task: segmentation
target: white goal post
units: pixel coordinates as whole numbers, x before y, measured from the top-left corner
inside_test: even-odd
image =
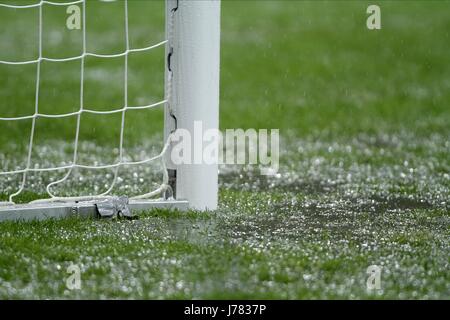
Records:
[[[218,164],[188,164],[174,165],[170,157],[173,144],[171,139],[174,133],[181,129],[188,130],[192,136],[200,133],[194,131],[194,123],[201,121],[203,130],[218,129],[219,115],[220,10],[220,0],[165,0],[166,39],[159,43],[145,48],[130,48],[128,38],[128,21],[127,0],[117,0],[124,3],[125,9],[126,51],[118,54],[105,55],[86,51],[86,0],[55,2],[43,0],[30,4],[4,3],[0,0],[0,9],[12,10],[39,9],[39,55],[35,60],[17,61],[0,60],[0,64],[11,66],[33,64],[37,65],[36,94],[36,105],[34,114],[17,117],[6,117],[0,113],[0,133],[2,124],[6,122],[12,123],[23,120],[32,122],[28,148],[28,157],[26,166],[6,170],[3,164],[0,168],[0,178],[14,175],[22,177],[16,191],[9,195],[9,200],[0,204],[0,221],[11,220],[27,220],[53,218],[72,216],[98,216],[100,206],[112,207],[119,196],[129,196],[125,194],[116,194],[112,191],[120,168],[124,166],[143,165],[155,161],[161,161],[163,181],[156,190],[126,198],[127,206],[130,210],[144,210],[156,207],[203,210],[216,210],[218,200]],[[91,56],[100,58],[123,57],[125,61],[125,97],[127,89],[127,63],[129,54],[149,50],[161,45],[165,45],[165,100],[146,106],[128,106],[127,100],[121,109],[100,112],[88,109],[83,103],[83,96],[80,97],[80,110],[71,114],[48,115],[40,111],[39,106],[40,66],[43,61],[59,62],[80,60],[82,73],[84,73],[84,59]],[[81,164],[77,154],[80,116],[85,113],[100,114],[122,113],[121,137],[118,161],[107,165],[97,166]],[[42,54],[42,6],[68,6],[73,4],[82,6],[83,48],[82,56],[58,59],[46,57]],[[33,167],[30,159],[32,151],[35,122],[42,118],[72,117],[79,118],[74,146],[73,160],[69,165],[46,167],[39,166]],[[122,145],[124,126],[124,115],[128,110],[149,108],[164,107],[164,148],[158,156],[132,162],[125,159],[122,154]],[[98,194],[91,194],[71,196],[56,196],[52,189],[59,183],[65,181],[75,168],[94,170],[109,169],[115,172],[111,185],[107,190]],[[66,172],[46,187],[49,198],[35,200],[25,204],[16,204],[14,198],[24,190],[28,175],[37,172]],[[192,149],[197,147],[192,143]]]

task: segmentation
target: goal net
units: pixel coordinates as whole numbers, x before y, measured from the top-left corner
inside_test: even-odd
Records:
[[[205,92],[206,85],[211,90],[211,80],[218,85],[219,1],[135,1],[131,0],[65,1],[10,1],[0,0],[0,16],[3,32],[0,38],[0,160],[0,181],[1,193],[0,220],[64,216],[95,211],[97,203],[125,195],[130,199],[129,205],[133,209],[144,209],[154,206],[165,206],[181,208],[214,209],[217,202],[217,167],[213,165],[202,166],[174,166],[170,160],[172,134],[179,128],[192,129],[193,121],[204,121],[206,129],[217,126],[218,88]]]

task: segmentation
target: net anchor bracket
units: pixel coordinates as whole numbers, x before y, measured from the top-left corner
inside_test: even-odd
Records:
[[[135,219],[138,217],[134,214],[133,214],[129,207],[129,201],[128,197],[124,196],[115,196],[117,197],[112,197],[108,199],[102,200],[94,203],[97,213],[100,218],[111,219],[119,218],[120,219]]]

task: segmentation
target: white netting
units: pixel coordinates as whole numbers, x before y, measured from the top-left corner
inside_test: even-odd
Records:
[[[28,115],[13,117],[5,117],[0,114],[0,123],[28,120],[32,121],[28,144],[26,162],[23,167],[5,171],[3,165],[0,169],[0,176],[15,175],[20,175],[21,179],[18,189],[14,192],[9,194],[9,203],[14,203],[14,198],[24,192],[28,177],[31,173],[42,172],[67,172],[61,176],[46,184],[46,192],[50,198],[36,201],[67,200],[71,201],[107,197],[111,194],[117,182],[120,169],[124,167],[146,165],[158,161],[162,170],[162,181],[156,189],[134,196],[135,199],[153,198],[162,194],[169,188],[167,172],[164,161],[164,155],[168,148],[169,140],[165,144],[159,154],[139,160],[131,161],[124,156],[124,143],[125,113],[130,110],[141,110],[162,107],[168,108],[170,115],[171,77],[170,70],[167,79],[165,99],[148,105],[136,106],[128,106],[128,59],[130,53],[143,52],[168,45],[173,24],[172,20],[176,10],[171,10],[172,14],[168,22],[168,39],[159,42],[145,47],[135,48],[130,48],[130,42],[128,14],[128,0],[119,1],[123,4],[125,45],[126,49],[122,52],[113,54],[100,54],[87,51],[86,18],[86,0],[78,0],[79,1],[62,2],[42,1],[31,4],[8,4],[0,3],[0,9],[11,10],[34,9],[39,11],[38,44],[38,56],[34,59],[19,61],[10,61],[0,60],[0,65],[19,65],[36,64],[36,79],[34,113]],[[124,72],[123,77],[124,89],[124,103],[122,107],[108,110],[94,110],[85,107],[84,98],[85,63],[86,57],[109,58],[115,58],[124,57]],[[39,100],[40,91],[42,62],[46,61],[53,62],[64,62],[80,60],[80,85],[79,110],[71,112],[51,114],[40,111]],[[43,5],[48,6],[64,6],[77,5],[81,7],[82,54],[65,58],[52,58],[43,56]],[[94,114],[98,115],[121,114],[120,138],[117,161],[107,164],[90,165],[81,163],[79,153],[79,144],[81,118],[82,114]],[[37,166],[32,164],[32,158],[37,120],[41,118],[66,118],[68,117],[76,117],[76,129],[75,138],[73,142],[72,159],[70,163],[63,165]],[[95,170],[112,169],[114,174],[107,190],[96,194],[86,194],[74,196],[57,196],[53,189],[68,180],[74,169],[84,169]]]

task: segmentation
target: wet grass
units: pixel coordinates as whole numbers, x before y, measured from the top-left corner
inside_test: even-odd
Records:
[[[370,212],[360,207],[341,204],[325,205],[330,202],[329,196],[319,196],[318,205],[314,206],[302,196],[263,192],[259,193],[234,191],[221,191],[221,209],[209,213],[153,211],[134,221],[81,220],[73,219],[28,223],[5,223],[0,225],[2,251],[0,276],[1,282],[0,297],[6,298],[279,298],[446,298],[449,290],[448,260],[449,236],[448,212],[443,209],[407,209]],[[382,267],[382,291],[366,291],[367,267],[374,264]],[[71,290],[66,289],[67,268],[72,262],[81,267],[82,290]]]
[[[449,159],[450,87],[448,3],[443,1],[386,1],[381,4],[383,29],[377,33],[365,29],[366,1],[224,1],[222,31],[221,128],[279,128],[281,132],[281,163],[278,176],[265,177],[254,167],[220,167],[220,208],[214,212],[172,212],[161,210],[144,213],[137,221],[67,220],[0,224],[0,298],[242,298],[447,299],[450,291],[450,216],[449,212],[450,164]],[[123,102],[122,61],[94,61],[88,62],[86,105],[101,109],[110,106],[120,107]],[[78,107],[79,65],[69,63],[58,69],[49,64],[45,66],[42,106],[46,111],[63,112]],[[0,113],[10,115],[32,110],[34,87],[31,67],[17,71],[0,65]],[[157,1],[130,1],[132,47],[143,46],[163,35]],[[117,146],[117,127],[111,125],[117,118],[103,120],[89,117],[83,119],[81,138],[86,161]],[[26,121],[18,126],[0,124],[1,170],[23,163],[30,125]],[[70,158],[74,125],[68,120],[38,124],[37,145],[44,139],[59,137],[51,145],[68,151],[55,155],[51,150],[36,153],[36,159],[60,163]],[[162,96],[162,74],[135,68],[130,71],[130,105],[152,103]],[[148,145],[148,136],[161,132],[160,111],[153,110],[126,117],[136,130],[126,132],[126,148],[134,153],[136,146]],[[90,34],[100,42],[91,41],[92,50],[119,52],[123,47],[116,42],[120,29],[114,19],[90,23]],[[30,31],[26,28],[14,28],[0,35],[0,52],[19,58],[32,51],[34,35],[11,52],[10,39],[23,39]],[[66,36],[48,39],[47,54],[71,55],[80,35],[61,32]],[[82,290],[67,290],[67,268],[72,262],[81,268]],[[367,269],[371,264],[382,267],[380,291],[366,290]],[[131,65],[161,65],[161,55],[137,55],[130,58]],[[101,3],[92,6],[90,13],[108,7],[108,16],[121,14],[120,3]],[[20,201],[27,202],[43,194],[28,186]],[[10,180],[2,180],[0,199],[5,201],[12,190]],[[134,191],[140,177],[148,175],[147,168],[136,168],[137,177],[129,183]],[[58,24],[60,12],[46,14],[49,25]],[[0,11],[1,21],[13,21],[17,17]],[[144,32],[140,26],[149,21],[155,33]],[[22,21],[37,22],[30,11]],[[119,191],[129,192],[124,183]]]

